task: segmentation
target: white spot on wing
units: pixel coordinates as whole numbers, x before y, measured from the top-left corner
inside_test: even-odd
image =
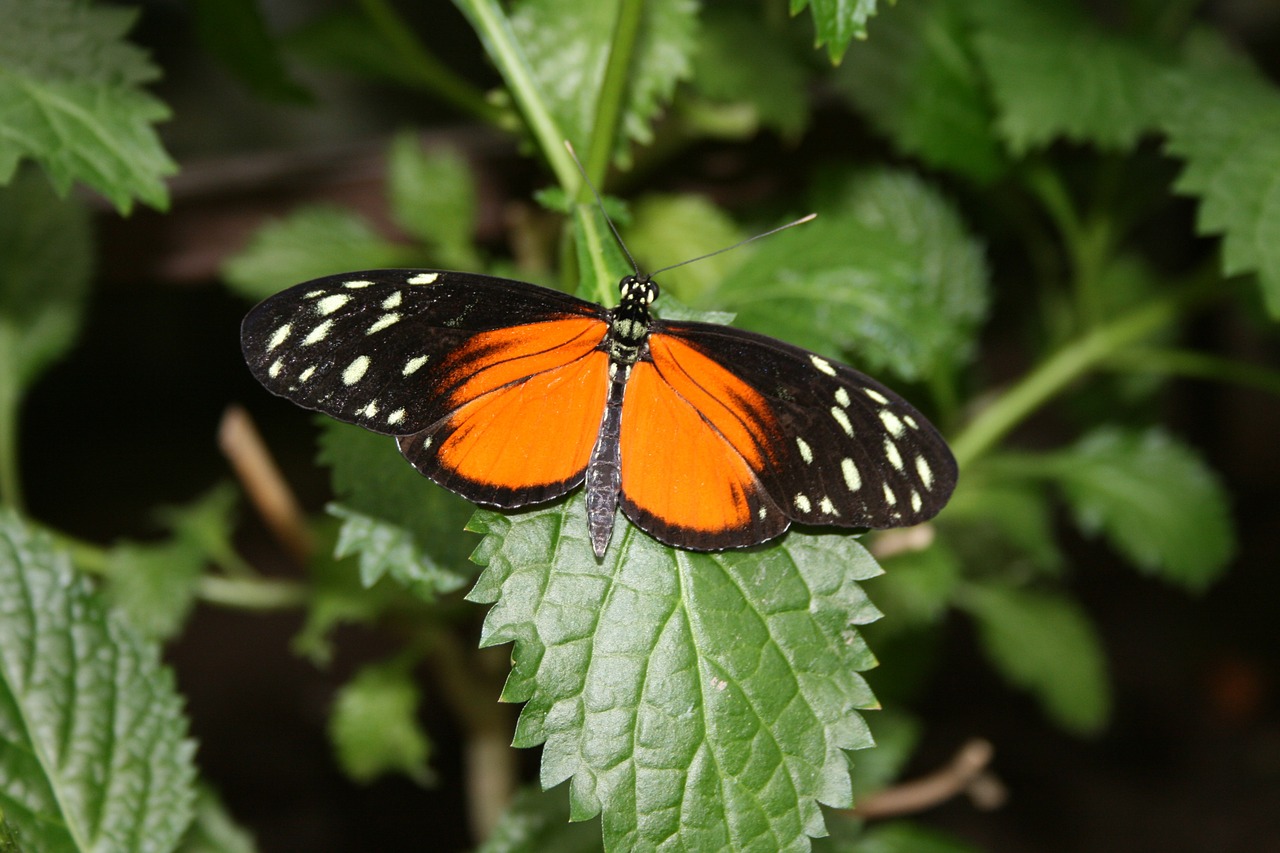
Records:
[[[434,283],[439,277],[439,273],[432,272],[430,273],[420,273],[412,276],[407,280],[409,285],[425,285]]]
[[[372,325],[366,330],[366,335],[372,335],[396,323],[401,319],[401,315],[395,312],[386,314],[381,317]]]
[[[911,415],[904,415],[902,419],[910,428],[918,430],[919,429],[919,425]]]
[[[306,292],[304,299],[305,298],[311,299],[324,295],[325,291],[321,289]]]
[[[426,355],[421,355],[410,359],[406,362],[402,370],[402,376],[408,376],[414,373],[422,367],[427,362],[429,357]]]
[[[830,376],[837,376],[836,371],[830,363],[824,359],[814,354],[810,354],[810,361],[818,370]]]
[[[348,294],[339,293],[324,297],[316,302],[316,311],[322,315],[328,315],[337,311],[350,301],[352,297]]]
[[[428,450],[432,445],[433,437],[429,435],[425,439],[422,444],[423,450]]]
[[[863,390],[865,394],[873,400],[881,404],[886,404],[889,402],[887,397],[875,390],[870,388],[864,388]]]
[[[344,370],[342,376],[342,380],[344,384],[350,386],[355,384],[362,379],[371,363],[368,356],[362,355],[352,361]]]
[[[402,303],[402,291],[397,291],[383,301],[382,306],[383,309],[388,311],[397,307]]]
[[[376,400],[366,405],[359,413],[360,414],[367,418],[373,418],[379,410]]]
[[[301,345],[306,346],[314,344],[324,340],[333,324],[333,320],[326,320],[313,328],[303,341]]]
[[[302,371],[298,378],[300,383],[304,383],[309,380],[316,370],[316,365],[310,365]]]
[[[393,426],[399,424],[404,420],[406,413],[405,409],[401,408],[394,411],[387,418],[387,424]]]
[[[794,499],[795,506],[800,512],[808,514],[811,510],[811,504],[807,496],[803,494],[797,494]]]
[[[798,436],[797,436],[795,440],[801,456],[805,463],[812,463],[814,458],[810,447],[804,439]]]
[[[845,434],[851,438],[855,435],[850,421],[844,410],[838,407],[831,407],[830,412],[831,416],[836,420]]]
[[[268,352],[281,345],[288,337],[292,330],[291,323],[286,323],[278,328],[273,334],[268,344],[267,349]]]
[[[857,492],[861,487],[862,483],[859,471],[851,458],[844,458],[841,462],[841,470],[846,485],[851,492]]]
[[[883,486],[885,501],[890,506],[896,505],[897,501],[897,497],[886,482]]]
[[[893,412],[886,408],[880,410],[879,415],[882,422],[888,430],[895,438],[899,438],[904,434],[905,430],[903,423]]]
[[[843,387],[838,387],[835,393],[835,399],[839,405],[846,408],[851,404],[851,400],[847,390]]]
[[[830,498],[825,496],[824,496],[820,503],[820,507],[823,513],[829,515],[838,516],[839,514]]]
[[[371,281],[365,280],[351,280],[344,283],[344,287],[351,289],[361,289],[375,284]]]
[[[887,458],[894,468],[900,471],[904,469],[904,464],[901,455],[895,443],[890,439],[886,438],[884,444],[884,450]]]
[[[922,499],[920,494],[916,491],[912,489],[911,496],[911,502],[912,510],[918,513],[922,507]]]
[[[924,486],[927,490],[931,490],[933,486],[933,473],[931,467],[926,459],[922,456],[916,456],[916,469]]]
[[[273,379],[277,378],[283,368],[282,360],[278,359],[269,366],[268,376]]]

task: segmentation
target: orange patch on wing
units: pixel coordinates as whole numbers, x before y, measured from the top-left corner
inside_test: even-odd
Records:
[[[580,475],[587,465],[597,435],[606,400],[608,357],[604,352],[590,349],[565,363],[578,347],[564,346],[551,353],[536,354],[516,359],[524,368],[519,375],[504,382],[493,382],[493,390],[463,404],[448,420],[450,432],[438,451],[438,459],[444,467],[476,482],[514,489],[530,488],[564,482]],[[508,371],[511,361],[495,364],[473,377],[464,387],[481,388]],[[528,376],[529,365],[554,364]]]
[[[674,526],[711,534],[752,525],[750,496],[761,489],[755,475],[765,464],[761,446],[768,430],[767,411],[761,396],[711,359],[677,341],[656,335],[649,338],[653,363],[641,362],[634,366],[624,399],[621,428],[622,491],[635,506]]]
[[[575,317],[501,328],[473,335],[465,345],[450,355],[443,369],[454,382],[449,401],[452,407],[461,407],[473,400],[509,384],[543,372],[561,367],[586,356],[601,342],[607,331],[607,325],[601,319],[590,317]]]

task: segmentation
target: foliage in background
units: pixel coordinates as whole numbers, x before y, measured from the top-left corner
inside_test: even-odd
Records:
[[[253,0],[194,4],[205,47],[261,97],[319,104],[297,68],[304,65],[406,88],[511,134],[547,168],[569,237],[532,255],[558,258],[554,281],[606,301],[625,266],[560,141],[573,141],[593,182],[606,188],[611,167],[627,170],[627,203],[607,198],[640,262],[654,268],[724,246],[801,211],[817,210],[817,222],[664,276],[664,313],[734,311],[737,323],[854,363],[908,388],[953,439],[962,483],[922,549],[889,549],[882,538],[796,532],[762,551],[695,554],[661,547],[622,520],[605,562],[589,558],[580,497],[520,514],[481,513],[413,473],[389,440],[330,422],[321,425],[321,451],[337,500],[313,527],[318,541],[305,589],[264,579],[231,548],[237,498],[227,487],[157,515],[164,537],[102,548],[44,532],[22,513],[17,426],[23,394],[74,343],[87,297],[92,246],[83,206],[67,193],[78,182],[126,213],[135,200],[163,209],[170,162],[152,127],[168,110],[143,88],[158,70],[125,36],[135,13],[68,0],[0,0],[0,425],[0,761],[5,779],[0,849],[242,851],[253,845],[196,777],[184,716],[157,643],[180,632],[195,599],[242,607],[306,607],[296,650],[323,665],[337,624],[380,624],[403,639],[401,652],[363,667],[335,698],[330,727],[338,762],[358,781],[396,772],[430,785],[432,744],[418,721],[417,663],[480,679],[479,688],[445,684],[478,709],[493,700],[480,668],[446,636],[473,642],[470,600],[491,605],[479,643],[514,643],[503,699],[525,703],[514,734],[517,746],[543,745],[541,781],[550,793],[521,792],[482,848],[488,851],[598,849],[601,830],[577,822],[601,813],[605,848],[809,849],[840,851],[961,851],[967,846],[906,822],[869,826],[837,808],[895,780],[920,735],[905,706],[862,717],[876,702],[861,675],[884,649],[878,680],[896,697],[929,675],[895,670],[895,650],[963,613],[996,672],[1034,696],[1053,723],[1083,736],[1105,726],[1110,706],[1105,649],[1070,584],[1056,508],[1086,536],[1102,538],[1139,571],[1194,592],[1213,584],[1235,549],[1227,495],[1197,451],[1153,418],[1165,379],[1183,373],[1280,388],[1276,373],[1179,348],[1177,331],[1195,312],[1233,300],[1280,316],[1280,92],[1182,3],[1124,3],[1126,28],[1107,27],[1067,0],[796,1],[752,6],[633,0],[455,0],[503,82],[487,93],[456,73],[382,0],[346,5],[285,34],[270,32]],[[268,226],[224,268],[229,285],[253,300],[309,277],[374,266],[444,266],[545,280],[548,274],[474,243],[478,194],[465,158],[404,133],[388,149],[388,211],[403,240],[338,207],[309,207]],[[863,117],[895,158],[832,157],[808,169],[808,185],[754,208],[725,211],[706,195],[650,192],[645,181],[695,142],[732,146],[766,132],[802,146],[821,105]],[[1170,190],[1196,199],[1198,231],[1221,237],[1221,256],[1170,272],[1137,234],[1165,208]],[[984,376],[980,335],[992,302],[1010,295],[1031,343],[1022,372],[998,387]],[[1034,452],[1009,437],[1046,407],[1070,439]]]

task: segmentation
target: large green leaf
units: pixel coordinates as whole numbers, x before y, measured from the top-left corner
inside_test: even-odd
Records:
[[[494,605],[484,623],[483,646],[515,641],[514,665],[502,698],[526,703],[517,726],[516,746],[544,744],[541,780],[546,788],[571,778],[572,817],[578,821],[602,812],[606,849],[621,850],[679,847],[701,850],[803,850],[824,829],[818,801],[845,807],[851,799],[847,751],[871,744],[858,710],[876,704],[859,672],[875,664],[856,628],[879,615],[856,582],[877,575],[880,569],[852,535],[790,535],[774,548],[699,554],[663,547],[619,517],[606,558],[596,561],[588,539],[584,500],[580,493],[561,506],[514,514],[478,513],[473,523],[487,536],[474,558],[486,567],[469,598]]]
[[[973,53],[964,0],[917,0],[896,5],[877,19],[868,40],[855,44],[831,79],[836,90],[846,95],[900,151],[917,156],[931,166],[952,170],[981,181],[995,179],[1008,165],[994,128],[994,114],[985,77]]]
[[[20,831],[24,844],[43,853],[83,853],[87,851],[170,851],[191,820],[194,797],[193,743],[185,737],[187,726],[171,672],[160,663],[158,646],[143,639],[111,615],[46,534],[33,533],[13,513],[0,515],[0,780],[0,810]]]
[[[993,584],[969,586],[959,600],[975,620],[981,642],[991,662],[1009,681],[1034,693],[1047,714],[1059,724],[1076,733],[1094,733],[1107,721],[1110,705],[1104,654],[1099,637],[1084,611],[1065,594]]]
[[[790,0],[791,15],[797,15],[806,8],[811,8],[815,30],[815,48],[825,44],[833,62],[839,62],[852,39],[866,37],[866,23],[876,11],[877,0]]]
[[[458,151],[445,146],[424,151],[416,135],[403,132],[393,141],[388,159],[388,185],[393,215],[397,224],[408,233],[435,249],[440,267],[458,269],[475,269],[481,264],[472,242],[476,216],[476,191],[467,161]]]
[[[151,125],[169,117],[168,108],[139,87],[159,75],[143,51],[123,40],[138,12],[69,0],[0,0],[0,115],[0,185],[9,182],[23,157],[39,162],[61,195],[66,193],[74,181],[82,181],[103,194],[122,212],[129,212],[135,197],[156,208],[167,206],[167,193],[161,178],[176,171]]]
[[[329,732],[341,767],[355,781],[366,783],[388,773],[402,773],[421,785],[432,778],[427,764],[431,746],[416,717],[422,696],[409,668],[398,661],[365,666],[338,691],[329,723]]]
[[[581,151],[587,151],[595,126],[597,105],[621,0],[521,0],[513,5],[508,23],[533,77],[532,82],[562,132]],[[652,140],[651,122],[670,99],[677,83],[690,75],[698,28],[698,0],[648,0],[644,5],[638,40],[631,58],[615,156],[627,163],[627,140],[645,144]]]
[[[1203,589],[1220,575],[1234,551],[1234,537],[1225,494],[1213,473],[1192,449],[1159,430],[1140,432],[1105,427],[1095,430],[1070,449],[1054,454],[1047,462],[1049,473],[1057,480],[1074,511],[1078,524],[1088,533],[1101,533],[1139,567],[1192,589]]]
[[[913,174],[879,170],[836,185],[820,203],[817,220],[762,241],[748,263],[726,278],[712,297],[718,306],[737,311],[739,324],[835,357],[856,351],[861,367],[875,371],[887,369],[908,380],[947,374],[966,364],[973,354],[977,329],[987,310],[988,283],[982,248],[968,233],[960,217],[942,195]]]
[[[1140,40],[1106,31],[1092,21],[1084,5],[1064,0],[975,0],[967,5],[978,30],[972,39],[987,74],[1000,114],[997,124],[1010,148],[1018,154],[1061,137],[1127,151],[1142,133],[1156,129],[1156,117],[1168,106],[1152,96],[1166,69],[1152,48]]]

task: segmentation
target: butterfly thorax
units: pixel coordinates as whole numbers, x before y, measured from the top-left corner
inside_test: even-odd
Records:
[[[649,308],[658,295],[658,286],[646,275],[627,275],[619,282],[620,304],[610,312],[610,331],[607,341],[610,356],[615,361],[631,365],[638,359],[640,350],[648,334],[650,323]]]

